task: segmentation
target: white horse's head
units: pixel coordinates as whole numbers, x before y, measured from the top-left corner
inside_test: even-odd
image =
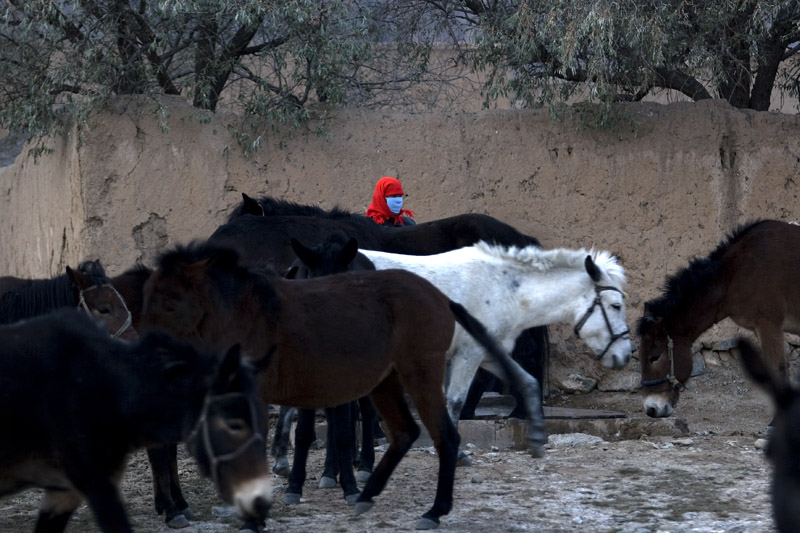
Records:
[[[586,286],[586,290],[575,309],[576,313],[573,323],[575,334],[584,341],[589,348],[593,350],[599,360],[608,368],[619,369],[625,366],[631,358],[632,352],[630,332],[627,322],[624,298],[625,294],[622,288],[625,281],[624,270],[610,254],[602,252],[587,255],[584,264],[588,276]]]

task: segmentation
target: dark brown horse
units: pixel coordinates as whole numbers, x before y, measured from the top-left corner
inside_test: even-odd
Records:
[[[781,533],[794,533],[800,531],[800,458],[800,431],[800,391],[792,387],[790,381],[769,366],[752,343],[745,339],[739,339],[740,359],[748,375],[771,397],[776,409],[775,422],[769,437],[766,455],[774,464],[771,499],[775,524]]]
[[[71,515],[85,498],[102,532],[122,532],[132,531],[117,489],[130,452],[145,446],[189,438],[191,452],[208,472],[225,500],[235,504],[244,518],[263,519],[271,501],[271,478],[267,468],[262,431],[265,419],[256,390],[255,378],[249,365],[242,365],[238,346],[229,350],[223,360],[218,353],[198,350],[165,334],[150,334],[126,343],[109,336],[97,323],[74,309],[62,309],[0,328],[0,425],[4,432],[0,444],[0,496],[36,487],[44,489],[36,531],[61,532],[69,524]],[[249,444],[253,440],[261,443],[260,448]]]
[[[451,508],[459,435],[447,412],[444,391],[447,352],[454,333],[456,320],[490,352],[502,366],[509,367],[510,359],[461,306],[452,302],[428,281],[406,271],[359,272],[301,281],[286,280],[274,273],[243,268],[236,252],[200,243],[164,254],[146,284],[143,329],[165,329],[180,337],[216,346],[234,341],[241,344],[244,352],[258,363],[269,361],[268,370],[260,374],[260,391],[265,402],[309,408],[332,407],[369,395],[386,425],[390,446],[367,482],[355,506],[356,515],[369,510],[391,474],[420,433],[403,395],[408,394],[435,443],[439,460],[439,477],[433,506],[416,525],[421,529],[435,528]],[[540,454],[544,438],[543,422],[539,417],[539,442],[532,444]]]
[[[36,316],[64,307],[76,307],[102,322],[113,336],[131,339],[136,337],[136,330],[132,326],[132,316],[124,299],[110,282],[100,261],[84,261],[75,270],[67,266],[65,273],[54,278],[30,279],[7,276],[0,278],[0,324],[7,324]]]
[[[740,326],[754,331],[758,337],[764,356],[772,368],[784,371],[784,331],[800,334],[800,227],[776,220],[762,220],[740,227],[725,239],[708,257],[692,260],[688,266],[667,279],[663,295],[646,303],[639,324],[644,409],[650,417],[666,417],[672,414],[682,388],[690,376],[692,365],[692,343],[711,326],[728,317]]]

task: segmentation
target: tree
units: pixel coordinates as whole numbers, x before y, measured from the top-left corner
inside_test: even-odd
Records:
[[[64,114],[85,123],[90,113],[106,104],[109,97],[117,95],[141,95],[154,98],[164,94],[185,96],[200,110],[215,111],[222,105],[280,124],[298,124],[313,115],[322,118],[331,107],[375,101],[390,105],[394,94],[415,83],[426,83],[428,56],[417,49],[378,49],[382,34],[370,6],[360,1],[332,0],[238,0],[9,0],[0,22],[0,127],[41,138],[56,131]],[[252,146],[257,146],[258,136],[247,137]]]
[[[800,87],[800,3],[795,0],[546,0],[224,0],[8,0],[0,22],[0,127],[42,138],[56,131],[66,114],[83,123],[113,95],[142,95],[158,102],[158,95],[183,95],[198,109],[212,112],[223,106],[257,119],[240,131],[240,139],[248,147],[257,148],[264,123],[299,125],[312,116],[324,120],[331,109],[341,106],[458,106],[459,89],[469,92],[478,79],[487,107],[504,98],[523,108],[583,99],[604,104],[606,110],[617,101],[638,101],[659,90],[672,89],[695,101],[720,96],[736,107],[767,110],[774,87],[796,98]]]
[[[449,2],[424,2],[434,13],[460,10],[473,20],[477,29],[476,46],[471,57],[473,68],[486,71],[488,76],[484,89],[488,104],[500,96],[507,96],[525,106],[562,101],[581,95],[606,104],[617,101],[637,101],[659,89],[672,89],[695,101],[717,96],[740,108],[768,110],[775,85],[792,96],[798,97],[798,67],[782,69],[800,51],[800,4],[795,0],[711,0],[700,2],[689,0],[552,0],[545,2],[499,0],[495,1],[466,0]]]

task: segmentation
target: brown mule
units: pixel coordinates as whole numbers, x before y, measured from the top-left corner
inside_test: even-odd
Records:
[[[259,375],[260,391],[265,402],[309,408],[333,407],[369,394],[386,425],[390,445],[358,499],[355,507],[357,515],[371,508],[390,475],[420,433],[404,397],[408,393],[435,444],[439,459],[439,475],[434,505],[417,524],[417,529],[432,529],[451,508],[459,435],[447,412],[444,390],[446,366],[445,355],[453,336],[456,320],[506,367],[510,359],[486,334],[478,322],[424,279],[405,271],[357,272],[302,281],[285,280],[273,272],[249,270],[240,265],[236,251],[195,244],[163,255],[145,286],[143,329],[165,329],[176,335],[216,346],[239,342],[257,366],[268,365]]]
[[[638,327],[642,369],[642,381],[645,411],[651,417],[666,417],[672,414],[682,388],[690,376],[692,365],[691,347],[694,340],[714,324],[728,317],[740,326],[754,331],[758,337],[764,357],[773,369],[784,370],[784,331],[800,334],[800,226],[774,220],[762,220],[740,228],[720,244],[708,257],[694,260],[688,266],[667,279],[663,295],[646,303]]]

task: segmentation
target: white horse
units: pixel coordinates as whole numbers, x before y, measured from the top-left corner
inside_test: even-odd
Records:
[[[397,268],[411,271],[431,282],[452,300],[458,302],[485,325],[488,332],[498,340],[506,351],[511,352],[517,337],[525,329],[557,323],[570,323],[576,333],[607,368],[620,369],[628,363],[632,352],[629,329],[626,320],[623,286],[625,282],[624,269],[609,252],[578,249],[561,249],[545,250],[535,246],[522,248],[506,247],[480,242],[474,245],[435,255],[413,256],[366,250],[360,250],[379,270]],[[457,422],[475,373],[480,366],[500,377],[504,374],[462,328],[457,326],[448,354],[451,365],[447,394],[448,408],[452,419]]]

